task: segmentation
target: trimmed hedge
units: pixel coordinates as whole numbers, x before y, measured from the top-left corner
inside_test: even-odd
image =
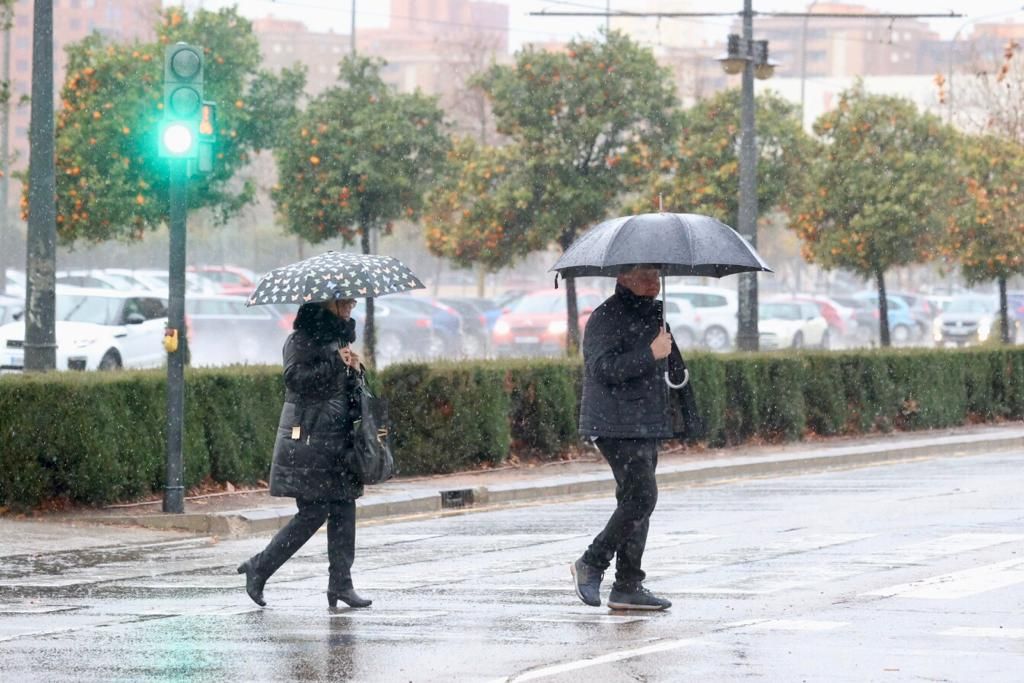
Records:
[[[754,438],[777,442],[799,439],[810,433],[829,435],[948,427],[968,422],[1024,418],[1024,347],[955,350],[895,350],[858,352],[695,355],[687,359],[710,446],[734,445]],[[26,507],[57,497],[91,505],[129,499],[159,491],[164,480],[166,376],[162,371],[106,373],[62,373],[0,377],[0,505]],[[389,366],[370,380],[390,402],[396,458],[403,474],[443,473],[505,460],[511,449],[555,458],[575,444],[581,365],[571,360],[516,360]],[[190,487],[207,478],[249,485],[267,477],[283,389],[279,368],[234,367],[186,372],[185,483]]]

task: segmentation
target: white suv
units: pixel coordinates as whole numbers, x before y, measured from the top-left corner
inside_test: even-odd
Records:
[[[162,343],[167,321],[167,300],[151,291],[117,292],[111,290],[59,287],[56,296],[56,367],[60,370],[108,370],[126,367],[155,367],[164,363],[166,355]],[[23,320],[0,326],[0,371],[21,371],[24,366],[25,325]]]
[[[717,287],[675,284],[667,283],[665,293],[668,300],[684,300],[690,303],[695,310],[695,318],[693,326],[701,343],[708,348],[715,351],[725,351],[731,347],[737,331],[738,297],[735,290]]]

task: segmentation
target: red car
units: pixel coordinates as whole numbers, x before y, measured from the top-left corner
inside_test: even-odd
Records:
[[[529,293],[512,301],[493,325],[491,337],[491,349],[494,354],[500,356],[560,356],[565,353],[567,325],[566,295],[564,290]],[[577,299],[581,332],[594,309],[607,297],[596,290],[577,289]]]
[[[248,296],[254,291],[258,278],[253,271],[236,266],[222,265],[203,265],[201,266],[190,266],[188,270],[199,274],[206,278],[215,282],[220,288],[220,293],[229,295]]]

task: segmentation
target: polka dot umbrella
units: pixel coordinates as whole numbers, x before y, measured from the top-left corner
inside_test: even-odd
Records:
[[[283,303],[299,304],[349,298],[367,298],[424,288],[423,283],[397,258],[380,255],[330,251],[272,270],[262,277],[247,302],[248,306]]]

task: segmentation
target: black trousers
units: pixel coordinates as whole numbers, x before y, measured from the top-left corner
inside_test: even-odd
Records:
[[[251,565],[264,580],[272,575],[327,521],[329,572],[328,592],[336,592],[352,588],[351,570],[355,552],[355,529],[356,513],[354,501],[312,501],[297,499],[298,512],[286,526],[279,530],[264,550],[252,558]]]
[[[596,445],[610,465],[617,484],[616,491],[617,507],[604,528],[594,539],[582,558],[585,563],[604,572],[610,566],[612,558],[616,559],[614,590],[632,590],[639,586],[646,576],[641,566],[648,533],[650,517],[656,505],[658,494],[655,472],[657,464],[657,439],[623,439],[597,438]]]

